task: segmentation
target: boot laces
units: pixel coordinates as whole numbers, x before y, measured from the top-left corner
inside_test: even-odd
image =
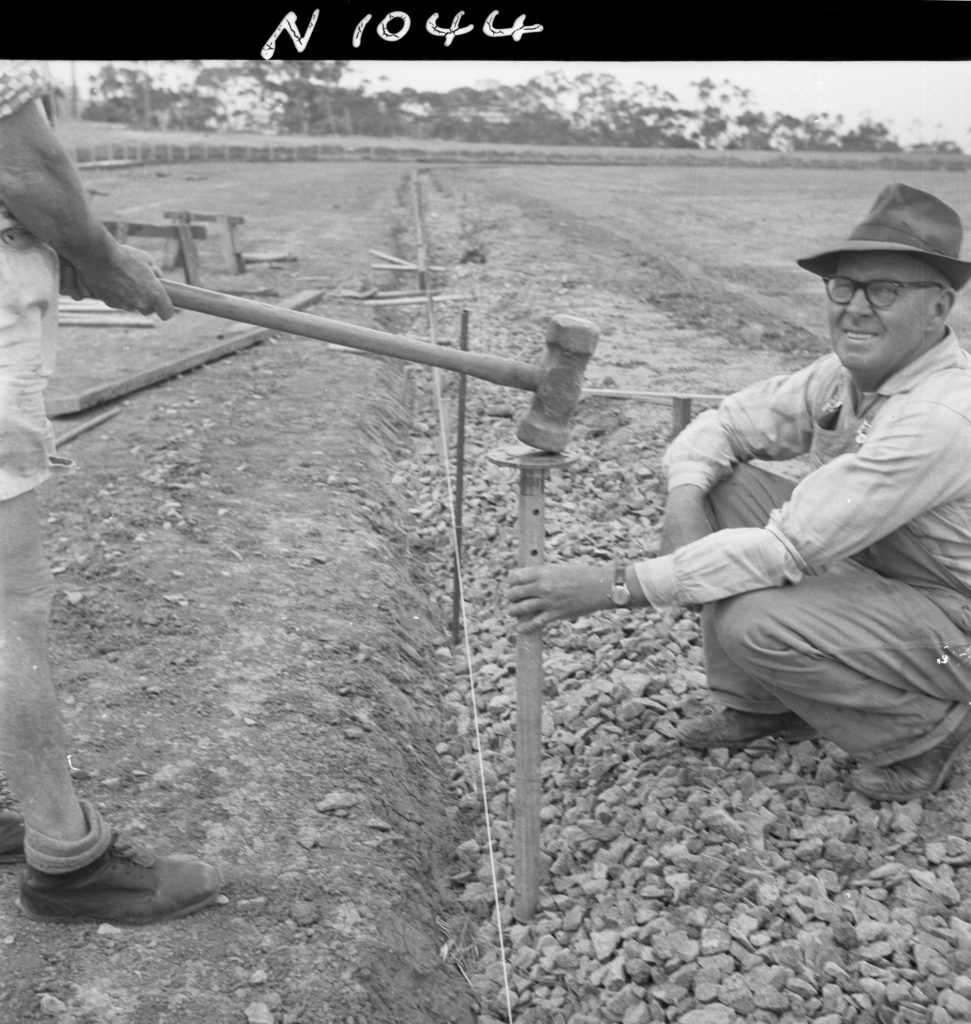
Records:
[[[155,863],[155,856],[148,850],[137,845],[133,840],[117,832],[113,832],[111,842],[107,851],[108,855],[116,859],[128,862],[132,865],[148,868]]]

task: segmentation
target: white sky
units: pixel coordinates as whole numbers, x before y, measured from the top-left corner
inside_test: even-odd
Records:
[[[354,83],[366,80],[379,89],[409,87],[442,91],[490,80],[513,84],[558,68],[571,75],[589,71],[610,73],[626,84],[641,81],[668,89],[687,107],[696,98],[690,83],[706,77],[751,90],[753,107],[766,113],[842,115],[847,126],[854,126],[866,117],[884,123],[903,144],[950,139],[968,151],[971,147],[971,61],[659,61],[655,62],[402,60],[351,61],[349,80]],[[77,61],[75,71],[82,96],[96,62]],[[71,61],[51,61],[52,70],[62,83],[70,84]]]

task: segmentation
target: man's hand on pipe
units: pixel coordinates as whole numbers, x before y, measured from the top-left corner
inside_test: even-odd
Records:
[[[574,619],[581,616],[613,607],[610,598],[613,581],[613,565],[600,563],[595,565],[579,564],[549,564],[513,569],[509,576],[508,594],[511,614],[519,620],[520,629],[527,631],[539,630],[559,619]]]

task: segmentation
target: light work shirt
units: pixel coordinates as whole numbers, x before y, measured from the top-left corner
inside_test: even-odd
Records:
[[[662,459],[669,490],[689,483],[708,491],[731,474],[735,465],[755,459],[784,460],[809,454],[810,471],[796,486],[788,502],[772,512],[764,527],[722,529],[662,557],[637,562],[634,568],[648,601],[655,606],[703,604],[740,593],[797,582],[807,575],[815,575],[906,527],[908,536],[960,593],[971,595],[971,360],[949,328],[945,339],[888,378],[876,393],[859,393],[835,354],[826,355],[794,374],[770,378],[724,399],[718,408],[703,412],[674,439]]]

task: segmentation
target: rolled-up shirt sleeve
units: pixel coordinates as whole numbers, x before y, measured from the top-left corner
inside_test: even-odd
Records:
[[[881,412],[858,451],[847,452],[814,470],[795,487],[787,503],[773,511],[763,527],[720,530],[662,557],[637,562],[634,570],[649,602],[658,606],[708,603],[734,594],[797,582],[861,551],[927,512],[967,495],[968,476],[954,467],[971,464],[971,423],[960,409],[918,396],[898,395]],[[760,417],[757,412],[738,431],[738,416],[732,416],[730,430],[723,424],[702,425],[672,461],[674,468],[706,466],[697,480],[715,481],[736,462],[756,457],[791,451],[799,430],[798,417],[781,423],[781,432],[790,439],[770,444],[753,443]],[[717,439],[721,447],[718,459],[705,462],[690,457],[697,446]]]
[[[753,385],[725,398],[717,408],[703,411],[672,441],[665,453],[662,464],[669,490],[691,483],[706,491],[730,475],[735,464],[756,459],[783,460],[808,452],[813,432],[813,416],[809,396],[820,387],[821,380],[833,380],[837,364],[833,355],[827,355],[794,374],[774,377]]]
[[[635,563],[634,569],[648,602],[655,607],[704,604],[750,590],[779,586],[802,578],[804,570],[786,542],[771,528],[736,528],[719,531],[684,546],[671,554]]]

